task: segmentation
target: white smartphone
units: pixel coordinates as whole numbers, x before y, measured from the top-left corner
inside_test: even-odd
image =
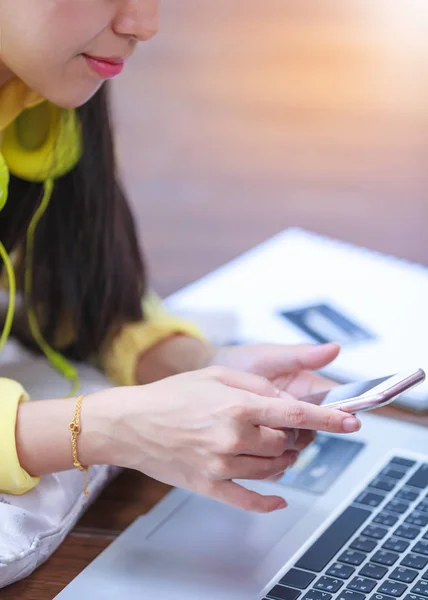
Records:
[[[376,409],[387,405],[395,401],[398,396],[423,382],[426,376],[422,369],[418,369],[417,371],[399,374],[378,379],[341,385],[326,391],[301,398],[301,400],[337,409],[352,414]]]

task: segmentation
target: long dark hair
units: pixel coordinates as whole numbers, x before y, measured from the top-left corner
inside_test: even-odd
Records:
[[[80,360],[86,359],[98,351],[108,335],[119,329],[124,323],[141,320],[142,316],[141,300],[145,291],[145,271],[138,243],[132,214],[117,176],[110,119],[107,88],[105,84],[93,98],[78,110],[83,130],[84,151],[82,159],[74,170],[57,181],[49,206],[36,231],[33,260],[33,288],[31,302],[34,308],[42,307],[40,318],[44,336],[49,343],[54,345],[59,324],[66,320],[73,328],[75,339],[68,347],[62,349],[68,356]],[[8,202],[0,217],[0,237],[9,252],[24,241],[27,228],[42,195],[42,186],[11,177]],[[18,332],[18,337],[31,344],[31,340]]]

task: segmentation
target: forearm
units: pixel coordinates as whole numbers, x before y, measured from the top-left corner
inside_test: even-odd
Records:
[[[77,398],[53,400],[35,401],[19,404],[16,428],[16,444],[19,462],[22,468],[33,477],[73,468],[73,463],[69,425],[73,418]],[[189,336],[177,335],[158,344],[149,351],[144,353],[137,362],[136,380],[140,384],[147,384],[179,373],[191,371],[207,366],[212,359],[213,350],[209,345]],[[117,401],[117,395],[110,392],[86,396],[82,404],[81,415],[82,430],[78,438],[78,454],[81,465],[88,465],[109,463],[112,458],[109,437],[112,426],[111,414],[115,411],[114,405]]]
[[[65,470],[73,468],[73,462],[69,424],[73,419],[77,399],[34,401],[20,404],[18,411],[16,430],[16,444],[19,462],[22,468],[33,477]],[[103,464],[106,447],[103,431],[106,426],[107,415],[103,408],[103,402],[98,394],[84,398],[81,411],[81,433],[78,437],[78,456],[82,465]]]
[[[212,360],[214,353],[213,347],[193,337],[181,335],[175,335],[161,342],[142,354],[137,361],[135,378],[138,384],[145,384],[154,382],[179,373],[188,372],[206,367]]]

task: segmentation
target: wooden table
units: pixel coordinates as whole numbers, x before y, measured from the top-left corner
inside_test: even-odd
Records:
[[[365,0],[347,4],[340,0],[300,0],[292,2],[281,0],[164,0],[163,28],[159,38],[140,52],[115,89],[119,142],[125,178],[156,287],[164,295],[198,277],[287,226],[297,225],[427,264],[428,187],[427,183],[428,129],[428,48],[426,41],[428,10],[421,0]],[[124,473],[107,488],[53,557],[31,577],[0,592],[2,600],[50,600],[139,515],[150,509],[169,489],[137,473]],[[428,425],[428,417],[416,417],[389,408],[386,414]]]

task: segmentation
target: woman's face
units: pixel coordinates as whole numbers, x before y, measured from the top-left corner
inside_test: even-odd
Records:
[[[126,60],[134,51],[137,41],[148,41],[157,31],[160,0],[0,0],[0,82],[12,74],[18,77],[44,97],[57,105],[68,108],[76,107],[86,102],[97,90],[105,80],[119,74]]]

